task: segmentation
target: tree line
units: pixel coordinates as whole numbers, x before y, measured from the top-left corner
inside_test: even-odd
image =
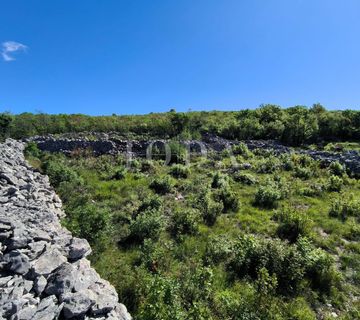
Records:
[[[231,139],[274,139],[290,145],[298,145],[326,141],[347,141],[360,139],[360,111],[355,110],[335,111],[326,110],[321,104],[315,104],[310,108],[303,106],[297,106],[286,109],[276,105],[262,105],[256,109],[247,109],[239,111],[177,112],[173,109],[165,113],[152,113],[145,115],[128,115],[92,116],[81,114],[39,114],[25,113],[14,115],[7,113],[0,113],[0,138],[10,137],[20,139],[36,135],[88,132],[115,132],[130,138],[170,138],[178,136],[185,139],[199,139],[203,133],[210,133]]]

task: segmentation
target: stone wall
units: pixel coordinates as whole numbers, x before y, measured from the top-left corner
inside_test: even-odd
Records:
[[[10,139],[0,145],[0,319],[31,319],[35,320],[68,319],[118,319],[127,320],[131,319],[124,305],[118,303],[118,297],[114,288],[106,281],[102,279],[91,266],[86,257],[92,250],[86,240],[73,237],[70,232],[61,226],[59,220],[64,214],[61,201],[50,186],[48,178],[33,170],[24,159],[23,152],[24,144]]]
[[[95,155],[124,153],[130,151],[132,155],[144,157],[150,144],[156,143],[160,145],[166,141],[162,140],[136,141],[122,140],[118,138],[114,134],[94,133],[89,134],[90,138],[85,134],[70,134],[59,137],[51,136],[40,136],[34,137],[28,140],[36,143],[41,150],[52,152],[60,152],[69,154],[77,150],[91,150]],[[349,172],[360,177],[360,155],[357,151],[336,152],[332,152],[298,149],[293,149],[276,141],[270,140],[248,140],[243,142],[248,146],[250,150],[259,149],[264,149],[271,150],[278,154],[294,152],[307,154],[313,158],[322,162],[326,165],[332,162],[337,161],[345,165]],[[213,135],[203,135],[201,142],[201,148],[198,141],[181,141],[181,143],[187,144],[192,152],[199,152],[202,148],[207,151],[221,152],[221,151],[239,143],[239,141],[229,140]]]

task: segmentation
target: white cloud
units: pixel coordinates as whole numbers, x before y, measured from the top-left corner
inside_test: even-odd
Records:
[[[23,44],[13,41],[2,42],[2,47],[1,54],[5,62],[6,61],[11,61],[15,60],[15,59],[12,54],[18,51],[25,51],[27,50],[27,46]]]

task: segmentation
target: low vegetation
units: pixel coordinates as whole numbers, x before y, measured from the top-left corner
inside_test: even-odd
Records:
[[[30,143],[25,151],[30,162],[40,170],[49,175],[51,182],[63,201],[67,215],[63,222],[76,236],[88,238],[93,248],[92,262],[98,272],[116,287],[120,299],[128,308],[135,319],[145,320],[208,319],[277,319],[309,320],[338,318],[344,320],[359,319],[360,269],[360,231],[359,227],[360,209],[360,182],[347,176],[342,166],[335,162],[326,168],[307,156],[291,155],[277,156],[268,152],[251,152],[242,145],[234,150],[233,155],[241,166],[234,168],[229,154],[212,154],[205,158],[195,155],[187,166],[179,158],[170,166],[164,166],[161,160],[135,159],[131,167],[126,168],[126,159],[121,156],[84,156],[41,153]],[[253,125],[262,125],[267,134],[275,138],[282,132],[286,132],[289,139],[295,139],[302,127],[299,123],[294,129],[296,133],[289,132],[276,108],[265,107],[259,111],[249,112],[250,122],[237,113],[234,119],[250,132]],[[316,107],[301,114],[307,119],[305,138],[309,137],[315,116],[324,121],[335,121],[339,118]],[[289,118],[298,119],[298,109],[285,111]],[[233,128],[238,136],[244,135]]]

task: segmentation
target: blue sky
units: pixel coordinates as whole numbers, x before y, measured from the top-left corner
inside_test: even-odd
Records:
[[[178,111],[195,110],[233,110],[256,107],[263,103],[272,103],[284,106],[309,105],[319,102],[331,109],[360,108],[360,1],[356,0],[181,0],[85,0],[13,0],[2,2],[0,14],[0,43],[2,47],[0,63],[0,111],[25,112],[108,114],[128,114],[164,111],[174,108]],[[14,43],[24,45],[17,48]]]

